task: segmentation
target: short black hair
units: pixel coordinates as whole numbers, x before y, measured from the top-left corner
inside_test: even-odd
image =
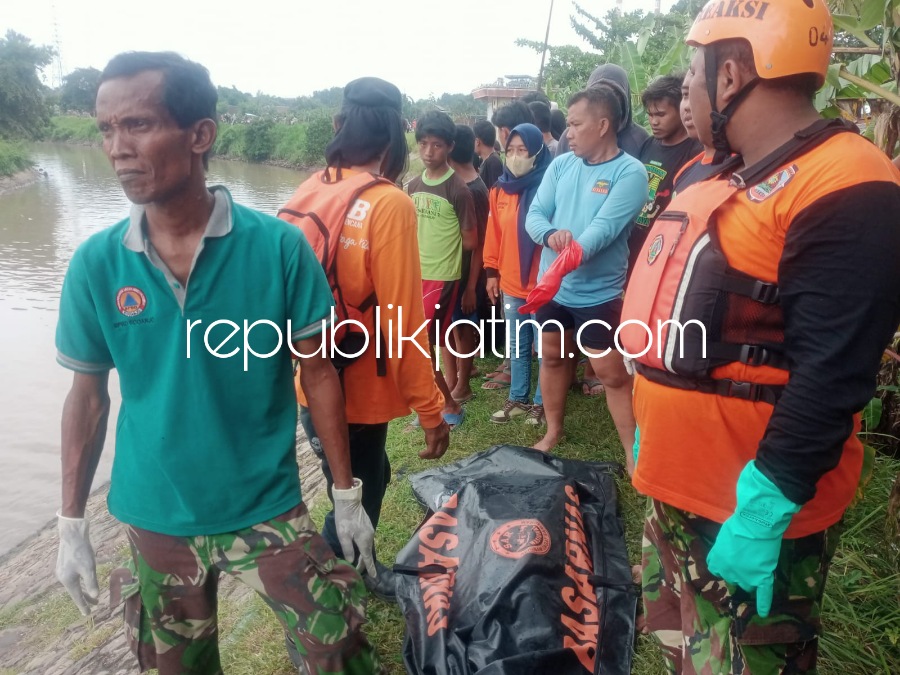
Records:
[[[495,111],[491,121],[495,127],[512,129],[519,124],[526,123],[534,123],[534,117],[528,106],[520,101],[513,101],[501,107]]]
[[[435,110],[425,113],[417,122],[415,136],[416,140],[420,141],[426,136],[435,136],[442,139],[449,145],[453,144],[456,133],[456,127],[449,115],[440,111]]]
[[[456,124],[456,134],[454,140],[454,146],[449,156],[453,161],[459,164],[465,165],[473,163],[475,152],[474,148],[475,144],[475,135],[473,130],[466,125],[460,124]]]
[[[641,99],[643,107],[647,109],[649,104],[664,101],[669,101],[671,105],[677,109],[680,105],[682,98],[681,88],[683,83],[685,74],[682,72],[677,72],[669,75],[661,76],[654,79],[641,94]]]
[[[489,147],[493,147],[496,140],[496,130],[493,124],[490,121],[482,120],[475,123],[473,130],[476,138]]]
[[[558,109],[551,109],[551,133],[554,139],[558,141],[566,130],[566,118],[563,112]]]
[[[204,66],[189,60],[174,52],[147,52],[133,51],[118,54],[109,61],[100,76],[100,83],[113,79],[131,77],[146,71],[158,71],[162,73],[163,81],[162,101],[169,113],[180,128],[185,129],[201,119],[217,119],[216,106],[218,97],[217,91],[210,78],[209,72]],[[203,155],[204,166],[208,167],[209,151]]]
[[[549,107],[550,101],[548,97],[540,90],[533,90],[535,91],[530,91],[518,99],[520,101],[526,104],[529,104],[533,102],[541,102],[545,104]]]
[[[534,117],[535,122],[534,123],[542,133],[548,133],[551,129],[551,111],[549,105],[539,101],[534,101],[528,104],[528,105]]]
[[[568,108],[583,100],[587,102],[588,106],[593,109],[601,108],[605,116],[609,119],[611,127],[616,134],[624,116],[620,94],[615,89],[605,82],[600,82],[587,89],[578,92],[571,97],[568,102]]]

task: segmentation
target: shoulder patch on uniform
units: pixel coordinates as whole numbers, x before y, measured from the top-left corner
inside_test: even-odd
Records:
[[[748,189],[747,196],[750,201],[759,203],[764,201],[783,188],[790,182],[799,170],[795,163],[790,166],[777,172],[764,181]]]
[[[664,241],[664,238],[662,234],[658,234],[654,239],[648,251],[648,258],[647,256],[648,265],[652,265],[655,261],[662,250]]]
[[[610,182],[607,180],[598,180],[595,185],[592,189],[592,192],[602,194],[608,194],[610,187]]]

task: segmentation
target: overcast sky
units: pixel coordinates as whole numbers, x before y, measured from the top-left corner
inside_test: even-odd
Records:
[[[543,41],[550,0],[269,0],[235,2],[200,0],[155,0],[137,4],[115,0],[2,0],[0,31],[15,30],[38,44],[55,45],[54,16],[64,74],[80,66],[102,69],[111,56],[125,50],[174,50],[208,67],[217,85],[287,97],[311,94],[314,90],[338,86],[364,74],[385,78],[416,99],[448,92],[466,92],[505,75],[538,74],[540,54],[513,44],[518,37]],[[574,13],[573,0],[555,0],[549,44],[573,44],[588,48],[571,27],[569,17]],[[580,4],[598,17],[616,4],[611,0],[583,0]],[[623,0],[625,9],[653,10],[654,0]],[[49,84],[54,83],[55,65],[45,71]],[[663,12],[671,6],[673,0],[662,0]]]

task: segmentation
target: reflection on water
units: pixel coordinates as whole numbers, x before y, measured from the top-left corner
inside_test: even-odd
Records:
[[[94,233],[127,216],[129,205],[102,151],[88,147],[45,145],[35,147],[32,157],[49,175],[33,185],[0,196],[0,348],[3,358],[0,392],[0,513],[4,520],[4,537],[0,538],[0,556],[53,517],[60,500],[59,455],[59,429],[62,404],[71,382],[71,373],[55,363],[54,335],[61,285],[68,262],[78,245]],[[236,201],[272,214],[285,202],[305,175],[282,168],[213,160],[208,182],[227,185]],[[115,421],[118,410],[118,380],[113,372],[110,384],[113,406],[105,451],[94,486],[108,479],[113,449]]]

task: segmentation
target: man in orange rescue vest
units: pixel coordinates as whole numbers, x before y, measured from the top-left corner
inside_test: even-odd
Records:
[[[647,624],[661,646],[673,673],[814,673],[821,602],[828,566],[839,536],[839,523],[857,488],[863,460],[858,413],[873,395],[881,353],[900,321],[900,228],[894,215],[900,208],[900,175],[888,158],[844,123],[821,120],[811,101],[829,66],[833,27],[824,0],[713,2],[702,9],[687,38],[695,49],[688,92],[693,119],[704,145],[714,146],[720,159],[736,152],[740,157],[716,178],[691,185],[677,194],[648,235],[627,291],[622,319],[643,321],[651,331],[629,325],[622,342],[635,359],[634,409],[640,432],[634,486],[651,497],[643,555],[643,590]],[[658,331],[658,321],[677,320],[683,329],[670,324]]]

